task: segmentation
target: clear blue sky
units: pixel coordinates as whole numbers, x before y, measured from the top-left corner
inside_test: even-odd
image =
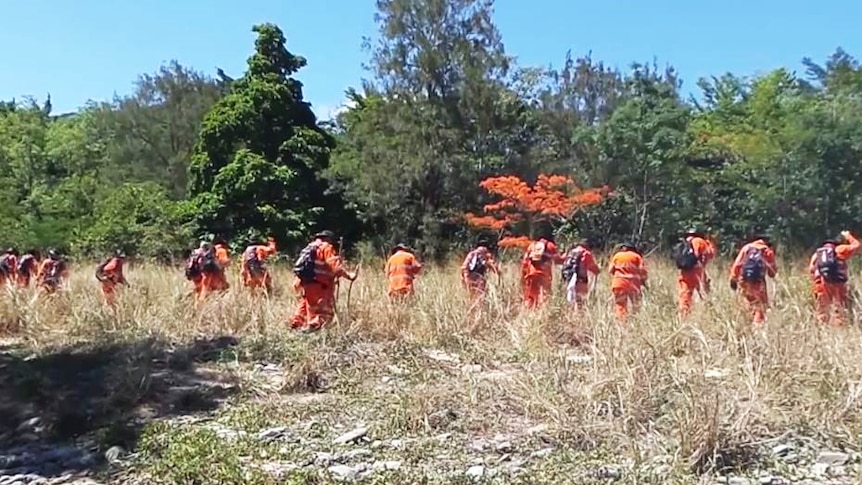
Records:
[[[41,100],[50,92],[56,113],[73,111],[90,99],[103,100],[130,92],[137,74],[154,71],[171,58],[212,75],[219,66],[231,75],[240,76],[253,46],[252,24],[268,21],[277,23],[285,32],[290,50],[307,58],[310,64],[299,75],[319,117],[324,117],[342,103],[345,88],[359,84],[367,55],[360,49],[362,36],[375,36],[374,0],[7,0],[2,4],[3,19],[0,35],[0,100],[29,94]],[[667,62],[678,68],[689,90],[698,77],[728,72],[750,75],[783,66],[800,71],[802,57],[809,56],[820,62],[838,46],[862,58],[862,34],[858,22],[862,15],[862,2],[850,0],[650,0],[497,0],[494,14],[507,50],[524,65],[560,65],[568,48],[576,55],[592,51],[593,57],[624,68],[633,60]]]

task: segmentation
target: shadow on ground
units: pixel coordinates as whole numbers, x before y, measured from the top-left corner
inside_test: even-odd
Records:
[[[46,476],[90,471],[100,468],[104,461],[104,451],[111,447],[134,448],[142,428],[148,421],[158,418],[214,410],[237,388],[232,379],[204,369],[201,364],[219,359],[225,350],[238,344],[232,336],[200,341],[176,347],[155,339],[99,346],[88,345],[65,348],[37,355],[17,346],[0,346],[0,475],[31,473]]]

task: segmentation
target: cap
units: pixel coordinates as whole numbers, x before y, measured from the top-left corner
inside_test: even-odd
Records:
[[[324,230],[319,232],[314,235],[314,238],[318,239],[327,239],[331,240],[335,238],[335,235],[333,231],[329,230]]]

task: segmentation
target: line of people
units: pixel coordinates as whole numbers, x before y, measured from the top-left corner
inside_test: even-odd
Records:
[[[0,257],[0,285],[10,285],[23,288],[30,287],[34,282],[39,288],[48,293],[54,293],[68,276],[68,265],[65,259],[55,250],[49,250],[46,257],[42,260],[38,251],[29,251],[21,255],[13,248],[8,248]]]
[[[552,238],[548,237],[531,242],[521,258],[520,275],[524,307],[535,308],[545,303],[551,294],[554,266],[559,265],[567,301],[579,310],[583,310],[595,285],[600,269],[588,242],[583,241],[561,254]],[[301,297],[290,323],[293,328],[320,328],[334,318],[337,283],[340,278],[355,280],[358,272],[347,272],[335,244],[333,231],[322,231],[303,249],[294,265],[294,288]],[[862,243],[848,231],[842,231],[839,237],[824,241],[811,257],[808,268],[813,283],[816,314],[819,321],[839,325],[846,323],[850,300],[848,260],[862,249]],[[740,249],[730,268],[730,288],[741,295],[754,325],[763,324],[769,305],[766,279],[777,276],[775,251],[767,237],[756,237]],[[678,313],[682,319],[691,313],[695,293],[703,300],[712,288],[706,268],[716,257],[716,246],[695,229],[688,229],[674,250],[674,260],[679,272],[677,283]],[[615,316],[622,321],[638,309],[648,282],[648,269],[635,243],[623,243],[611,256],[608,267]],[[33,280],[46,293],[54,293],[69,275],[67,261],[56,251],[51,249],[43,260],[35,250],[21,256],[11,247],[0,258],[0,283],[28,288]],[[225,270],[232,264],[225,241],[199,243],[186,262],[185,277],[193,283],[193,293],[199,301],[211,294],[230,289]],[[461,282],[475,304],[485,299],[488,274],[502,275],[487,240],[481,238],[476,247],[467,253],[460,268]],[[424,268],[408,246],[401,244],[394,247],[384,267],[390,298],[403,301],[414,293],[414,281]],[[241,285],[252,291],[272,292],[272,277],[265,260],[277,253],[276,241],[269,237],[266,243],[248,245],[242,253],[240,271]],[[125,253],[118,251],[97,266],[96,276],[107,304],[115,306],[119,286],[128,284],[124,274]]]
[[[583,310],[601,271],[587,241],[581,241],[562,255],[552,238],[546,237],[531,242],[521,258],[520,277],[524,306],[531,309],[541,306],[551,295],[554,266],[559,265],[567,301],[579,310]],[[816,314],[819,322],[845,325],[850,305],[848,283],[849,277],[847,261],[861,249],[860,241],[848,231],[842,231],[839,237],[824,241],[811,257],[808,270],[812,279]],[[738,252],[730,268],[729,281],[731,289],[741,297],[753,324],[763,325],[769,304],[766,278],[775,278],[777,274],[775,251],[768,237],[759,236],[744,245]],[[711,291],[711,282],[706,267],[715,259],[717,250],[713,243],[696,229],[688,229],[674,249],[673,259],[678,270],[677,289],[678,314],[683,319],[691,314],[695,293],[703,300]],[[610,257],[608,269],[615,316],[622,321],[638,310],[648,283],[648,269],[636,244],[625,242]],[[488,274],[501,275],[487,240],[480,240],[475,248],[467,254],[461,266],[461,280],[474,302],[482,300],[486,292]],[[390,296],[399,298],[412,294],[414,281],[422,267],[407,246],[399,244],[394,249],[386,265]]]

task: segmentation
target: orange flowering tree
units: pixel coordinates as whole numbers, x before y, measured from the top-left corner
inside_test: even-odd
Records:
[[[491,194],[499,197],[499,201],[483,206],[483,214],[466,213],[465,218],[468,225],[474,228],[496,231],[501,234],[508,233],[513,234],[520,233],[520,236],[509,236],[501,238],[498,244],[501,247],[527,247],[531,241],[537,223],[561,223],[571,218],[580,208],[600,203],[609,192],[607,187],[584,189],[578,187],[571,178],[559,175],[548,175],[542,174],[532,187],[516,176],[489,177],[478,184]]]

